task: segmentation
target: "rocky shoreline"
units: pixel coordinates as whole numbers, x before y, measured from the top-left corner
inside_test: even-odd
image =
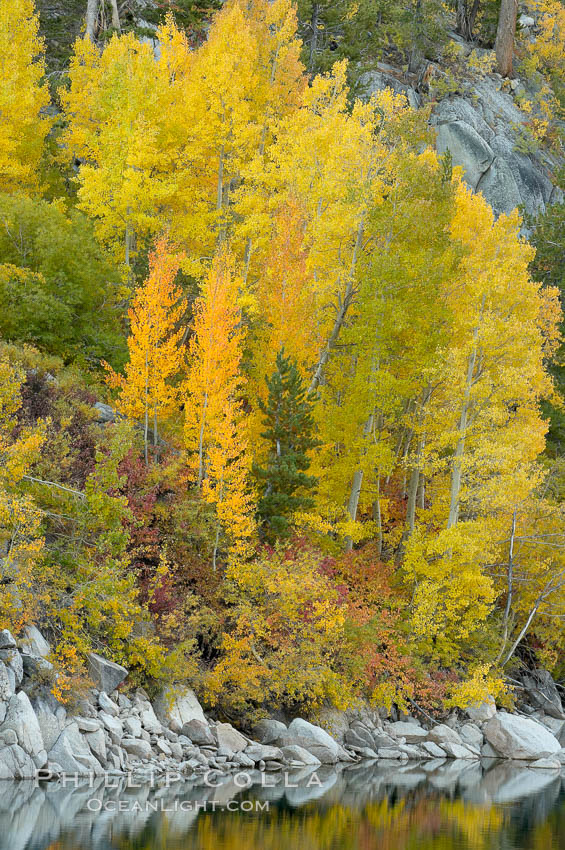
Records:
[[[559,770],[565,763],[565,714],[553,682],[535,680],[530,688],[535,706],[529,707],[530,717],[497,710],[493,701],[470,707],[463,718],[453,713],[446,723],[423,725],[410,715],[393,721],[366,707],[343,713],[331,710],[319,714],[318,724],[296,717],[288,725],[276,719],[260,720],[250,737],[230,725],[206,717],[194,692],[184,686],[164,692],[152,702],[141,688],[127,695],[119,690],[129,671],[97,654],[89,655],[89,673],[96,687],[81,701],[78,714],[70,714],[45,686],[37,686],[37,672],[49,669],[49,645],[36,627],[28,627],[18,643],[7,629],[0,632],[0,779],[56,779],[66,776],[132,775],[142,781],[174,773],[176,781],[189,780],[213,785],[216,778],[243,771],[276,772],[345,764],[368,760],[390,762],[501,759],[519,760],[531,767]]]

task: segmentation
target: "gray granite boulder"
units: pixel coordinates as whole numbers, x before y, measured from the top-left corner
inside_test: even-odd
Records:
[[[340,746],[324,729],[300,718],[296,718],[291,723],[286,734],[280,738],[279,746],[286,746],[296,744],[302,747],[316,757],[323,764],[335,764],[339,761]]]
[[[61,733],[48,755],[49,761],[57,763],[63,772],[72,775],[87,775],[91,773],[95,775],[101,775],[103,771],[100,762],[93,754],[86,740],[79,730],[76,722],[71,722]]]
[[[12,671],[16,686],[22,685],[24,671],[22,658],[17,648],[6,649],[0,650],[0,659],[8,669]]]
[[[47,756],[41,731],[37,718],[27,695],[23,690],[11,697],[7,705],[6,717],[0,728],[0,732],[12,729],[16,736],[18,745],[31,757],[35,765],[39,768],[44,766],[47,760]]]
[[[67,714],[65,707],[59,703],[46,688],[44,691],[33,698],[31,702],[33,708],[40,728],[45,748],[48,751],[52,748],[65,726]]]
[[[16,649],[16,641],[11,633],[8,629],[0,630],[0,650],[9,649]]]
[[[126,668],[95,653],[89,653],[87,657],[88,673],[90,677],[98,689],[107,693],[111,693],[126,679],[128,672]]]
[[[194,719],[183,725],[181,733],[186,736],[195,744],[199,746],[207,745],[210,746],[216,746],[217,742],[211,728],[208,724],[197,719]]]
[[[215,730],[218,742],[219,754],[228,754],[245,751],[249,744],[248,740],[228,723],[220,723],[216,725]]]
[[[533,760],[560,752],[561,746],[558,740],[541,724],[532,719],[503,712],[499,712],[484,725],[484,734],[489,744],[502,756],[510,759]]]
[[[168,726],[175,720],[180,727],[194,719],[206,722],[203,710],[197,697],[193,690],[187,687],[175,685],[163,690],[153,703],[154,712],[161,723]]]
[[[401,721],[397,721],[397,722],[389,724],[386,731],[396,739],[405,738],[406,743],[419,743],[428,738],[428,732],[416,723]]]
[[[29,625],[24,628],[23,635],[19,641],[19,645],[21,650],[29,655],[41,658],[46,658],[49,654],[51,650],[50,645],[36,626]]]
[[[0,780],[7,779],[30,779],[35,777],[36,773],[36,765],[31,757],[17,744],[13,744],[5,747],[0,746]]]
[[[546,669],[539,668],[529,672],[524,675],[522,680],[525,688],[532,703],[546,714],[558,720],[565,720],[565,716],[561,699],[559,693],[551,675]]]
[[[260,743],[268,744],[277,741],[280,736],[287,733],[287,728],[285,724],[274,719],[265,718],[257,722],[253,729],[253,738]]]

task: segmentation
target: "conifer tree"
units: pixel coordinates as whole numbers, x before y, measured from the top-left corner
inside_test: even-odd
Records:
[[[318,481],[315,477],[307,475],[310,463],[307,453],[319,444],[313,433],[314,423],[306,390],[295,363],[282,349],[277,355],[275,372],[267,379],[268,391],[267,402],[259,402],[264,418],[265,430],[262,435],[269,445],[269,454],[264,466],[254,465],[254,474],[264,488],[259,501],[258,512],[269,537],[283,537],[288,534],[291,514],[299,509],[312,507],[313,501],[307,492],[313,489]]]

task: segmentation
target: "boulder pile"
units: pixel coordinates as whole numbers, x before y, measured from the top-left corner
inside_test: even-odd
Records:
[[[49,645],[37,628],[29,626],[18,643],[7,629],[0,632],[0,779],[35,778],[39,769],[47,779],[66,775],[134,774],[143,778],[173,772],[184,778],[216,777],[244,770],[275,771],[326,766],[370,760],[397,761],[507,759],[520,760],[533,767],[560,768],[565,762],[561,741],[565,736],[565,718],[557,691],[551,687],[543,670],[533,673],[527,686],[533,689],[533,708],[529,717],[497,710],[493,700],[469,707],[465,717],[453,714],[446,723],[423,725],[410,715],[391,722],[367,707],[319,720],[320,726],[298,717],[287,724],[275,719],[259,720],[250,737],[229,724],[206,717],[194,692],[185,686],[171,687],[151,701],[143,689],[122,693],[128,670],[92,652],[88,659],[89,674],[95,686],[80,704],[79,714],[70,713],[44,685],[37,687],[37,671],[50,669]]]

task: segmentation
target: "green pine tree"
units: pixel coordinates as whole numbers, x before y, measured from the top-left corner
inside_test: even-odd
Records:
[[[400,52],[403,61],[412,67],[423,56],[435,56],[439,45],[445,41],[446,19],[444,4],[439,0],[297,0],[299,34],[303,43],[302,59],[309,74],[327,72],[336,61],[345,58],[349,61],[348,70],[349,82],[354,94],[363,93],[364,87],[360,79],[364,71],[374,69],[375,63],[393,54],[398,62]]]
[[[307,494],[317,485],[317,479],[306,474],[310,464],[307,452],[320,444],[313,435],[314,425],[311,405],[304,384],[293,360],[281,350],[277,355],[275,372],[267,379],[268,397],[267,403],[259,402],[264,416],[265,431],[261,434],[269,443],[269,453],[265,466],[254,465],[254,474],[259,483],[260,493],[258,512],[267,540],[287,536],[289,532],[291,514],[297,510],[311,507],[314,500]]]

